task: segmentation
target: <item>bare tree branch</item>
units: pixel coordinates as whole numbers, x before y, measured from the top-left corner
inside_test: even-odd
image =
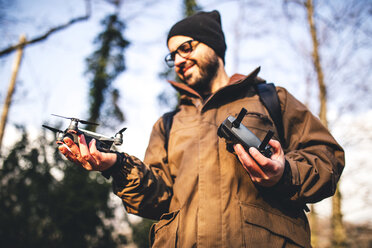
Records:
[[[30,45],[46,39],[52,34],[56,32],[60,31],[70,26],[75,23],[87,20],[90,17],[91,13],[90,4],[90,0],[85,0],[86,4],[86,14],[83,16],[71,19],[71,20],[64,24],[54,27],[50,29],[45,33],[32,39],[26,41],[26,42],[13,45],[10,46],[0,51],[0,57],[1,57],[10,53],[16,50],[21,47],[25,47],[28,45]]]

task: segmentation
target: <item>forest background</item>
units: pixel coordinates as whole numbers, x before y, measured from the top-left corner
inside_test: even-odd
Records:
[[[165,40],[170,26],[183,17],[199,10],[220,10],[228,47],[226,58],[226,70],[230,75],[236,72],[246,74],[261,65],[260,77],[286,88],[321,118],[346,151],[346,167],[340,183],[340,212],[335,214],[335,203],[330,198],[312,206],[313,243],[315,247],[371,247],[372,199],[370,174],[372,167],[368,160],[372,143],[372,100],[371,96],[372,40],[372,2],[368,0],[328,1],[277,0],[273,1],[241,0],[201,0],[197,1],[137,0],[48,0],[0,0],[0,99],[5,102],[8,87],[13,75],[12,71],[21,46],[23,53],[10,103],[1,149],[0,170],[0,242],[11,247],[85,247],[146,247],[148,227],[153,222],[125,215],[120,200],[111,193],[110,184],[97,173],[86,173],[62,159],[56,150],[52,133],[42,130],[41,125],[46,124],[66,128],[68,121],[50,115],[54,114],[92,120],[101,124],[96,131],[111,136],[125,125],[124,144],[119,148],[142,159],[153,124],[163,113],[176,106],[176,93],[165,81],[175,77],[167,68],[162,58],[168,53]],[[16,47],[22,34],[33,43]],[[313,7],[313,27],[309,18],[310,2]],[[336,214],[342,226],[338,227],[333,218]],[[3,103],[3,113],[7,104]]]

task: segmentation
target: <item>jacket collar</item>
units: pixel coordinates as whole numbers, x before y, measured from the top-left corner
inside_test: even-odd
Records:
[[[255,83],[255,80],[260,70],[260,67],[258,67],[246,76],[241,74],[234,74],[234,75],[230,77],[228,85],[220,89],[215,93],[213,94],[216,94],[223,89],[240,85],[244,86],[243,85]],[[184,83],[168,80],[168,82],[182,95],[180,96],[185,95],[191,97],[196,97],[202,99],[201,95],[193,89]]]

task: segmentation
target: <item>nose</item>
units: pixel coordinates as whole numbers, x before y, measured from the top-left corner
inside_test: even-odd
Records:
[[[178,66],[186,62],[186,58],[184,58],[177,53],[175,54],[174,65],[177,66]]]

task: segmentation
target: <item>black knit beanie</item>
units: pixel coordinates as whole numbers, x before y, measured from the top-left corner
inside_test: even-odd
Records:
[[[215,10],[210,12],[199,12],[182,20],[178,22],[170,29],[167,40],[167,44],[171,37],[178,35],[186,36],[190,37],[207,45],[213,49],[219,57],[221,57],[224,63],[225,61],[225,56],[226,46],[224,34],[222,30],[221,23],[220,13]]]

